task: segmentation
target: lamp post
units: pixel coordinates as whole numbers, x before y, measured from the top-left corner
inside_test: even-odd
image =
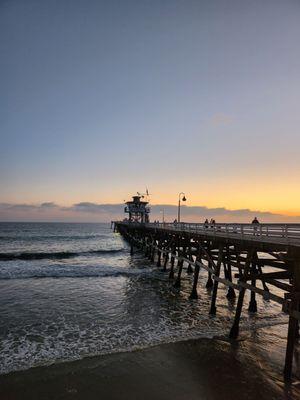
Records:
[[[164,224],[165,221],[164,216],[165,216],[164,213],[164,209],[163,209],[159,211],[161,212],[159,213],[162,213],[162,223]]]
[[[179,193],[178,206],[178,223],[180,223],[180,214],[181,200],[185,202],[186,200],[185,193],[181,192]],[[181,196],[181,195],[183,195],[182,199]]]

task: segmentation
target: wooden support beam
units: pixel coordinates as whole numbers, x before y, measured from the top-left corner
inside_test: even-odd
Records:
[[[148,257],[149,253],[149,250],[148,241],[146,238],[145,242],[144,253],[145,257]]]
[[[167,269],[167,264],[169,259],[169,255],[168,251],[166,251],[164,256],[164,260],[163,269],[165,272]]]
[[[157,260],[156,266],[159,267],[161,266],[161,253],[162,255],[161,248],[161,241],[159,241],[158,244],[157,257],[158,255]]]
[[[236,309],[235,317],[233,325],[230,331],[229,337],[235,340],[238,336],[239,330],[239,326],[240,318],[242,310],[243,302],[245,293],[245,289],[246,288],[242,287],[239,293],[238,301]],[[249,268],[252,261],[253,254],[254,250],[252,248],[248,253],[245,267],[244,272],[244,277],[241,278],[241,282],[246,281]]]
[[[211,289],[213,286],[212,274],[209,270],[208,275],[208,279],[206,283],[206,287],[207,289]]]
[[[270,266],[278,268],[286,269],[287,268],[285,263],[280,260],[274,259],[261,258],[258,260],[258,264],[262,266]]]
[[[227,246],[226,251],[226,262],[224,263],[225,273],[225,277],[228,281],[232,282],[232,278],[231,261],[231,253],[229,247],[230,246]],[[228,291],[226,295],[226,297],[230,300],[234,299],[236,296],[235,292],[232,286],[228,286]]]
[[[294,350],[296,338],[298,331],[298,324],[297,320],[294,316],[290,315],[289,318],[288,332],[286,352],[284,372],[284,377],[286,380],[290,380],[292,376],[292,371]],[[300,251],[292,249],[291,250],[288,256],[291,258],[291,262],[293,269],[293,292],[300,292]],[[299,301],[297,298],[293,298],[290,303],[290,309],[299,311]]]
[[[192,291],[189,297],[191,299],[196,299],[198,298],[197,285],[199,276],[200,268],[197,264],[194,270],[194,278]]]
[[[183,265],[184,261],[182,257],[179,257],[178,260],[178,271],[177,278],[174,284],[175,289],[176,288],[180,288],[181,284],[181,275],[183,267]]]
[[[148,244],[148,258],[151,262],[152,256],[152,252],[153,248],[152,250],[153,244],[153,238],[151,237],[149,237]]]
[[[176,249],[176,245],[175,243],[172,247],[171,261],[170,265],[171,263],[169,275],[169,279],[174,279],[174,273],[175,257]]]
[[[152,251],[153,251],[152,247],[152,243],[150,244],[149,245],[148,259],[151,261],[152,257]]]
[[[269,292],[269,290],[263,277],[261,280],[263,287],[265,291]],[[262,271],[262,267],[259,265],[257,265],[257,269],[259,274],[262,275],[263,275]]]
[[[193,287],[191,293],[189,297],[191,299],[197,299],[198,297],[197,286],[199,275],[200,270],[200,266],[197,262],[194,269],[194,274]],[[200,256],[197,256],[196,261],[201,261],[201,260]]]
[[[216,313],[216,302],[218,287],[218,280],[214,279],[213,290],[212,294],[210,312],[209,312],[211,315],[215,315]],[[219,250],[219,254],[218,261],[216,267],[214,276],[219,278],[221,265],[223,261],[223,249],[224,249],[223,245],[220,245]]]
[[[192,252],[192,245],[190,241],[189,246],[189,259],[193,261]],[[187,272],[189,274],[193,273],[193,269],[190,263],[188,263]]]
[[[154,262],[155,257],[156,241],[154,240],[152,244],[152,249],[150,259],[151,262]]]
[[[282,263],[266,263],[258,261],[260,262],[258,263],[260,266],[261,267],[269,267],[281,269],[286,270],[290,269],[289,268],[286,264]],[[238,262],[234,260],[232,260],[231,265],[237,267]],[[241,267],[243,267],[244,266],[245,260],[244,260],[240,263]]]
[[[251,285],[255,287],[256,285],[256,279],[255,277],[257,269],[257,263],[258,259],[257,252],[253,252],[253,257],[251,265],[252,276],[251,281]],[[256,293],[255,291],[251,291],[250,295],[250,299],[248,309],[248,311],[253,313],[257,312],[257,308]]]
[[[187,245],[183,244],[181,252],[179,249],[178,260],[178,265],[177,263],[178,268],[178,272],[176,280],[174,284],[174,287],[179,288],[181,285],[181,276],[183,267],[184,259],[186,256],[186,246]]]
[[[204,268],[208,270],[208,279],[206,284],[206,288],[209,289],[211,289],[213,285],[212,274],[214,271],[213,267],[215,267],[215,264],[213,259],[210,253],[211,243],[207,242],[206,245],[203,246],[203,244],[199,242],[198,241],[198,245],[201,249],[202,253],[201,257],[207,261],[208,263],[208,268]]]
[[[281,252],[276,253],[274,252],[268,252],[270,255],[279,260],[285,262],[286,260],[286,254]]]
[[[278,279],[290,279],[292,276],[291,272],[289,271],[272,272],[266,273],[258,273],[258,270],[256,269],[252,270],[251,269],[251,273],[248,276],[247,280],[257,279],[261,280]]]

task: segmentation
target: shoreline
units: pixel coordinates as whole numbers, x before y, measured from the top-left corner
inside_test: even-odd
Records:
[[[253,351],[252,341],[245,337],[238,341],[232,342],[220,339],[194,339],[158,345],[140,350],[89,357],[79,360],[31,368],[27,370],[13,372],[0,376],[0,399],[100,399],[161,399],[172,398],[172,400],[187,399],[191,400],[202,399],[235,400],[254,399],[259,396],[260,400],[279,399],[292,399],[300,397],[300,385],[296,382],[285,384],[280,373],[257,358]]]
[[[4,372],[0,372],[0,379],[4,376],[21,373],[26,373],[27,371],[39,368],[46,368],[67,363],[79,362],[88,359],[92,359],[117,354],[128,353],[145,350],[160,346],[190,341],[214,340],[227,343],[231,343],[233,341],[225,334],[223,335],[217,335],[213,336],[207,335],[199,336],[199,335],[183,337],[175,337],[168,341],[163,340],[145,345],[137,345],[130,348],[119,348],[98,353],[83,356],[75,358],[52,360],[48,362],[41,362],[38,364],[29,366],[26,368],[22,368]],[[256,331],[271,327],[281,326],[286,327],[288,326],[288,322],[279,321],[277,322],[257,324],[255,329]],[[252,331],[249,329],[242,329],[240,333],[239,338],[234,340],[237,342],[243,341],[249,339]]]

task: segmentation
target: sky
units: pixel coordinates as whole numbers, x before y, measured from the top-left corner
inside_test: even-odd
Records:
[[[123,201],[149,188],[155,216],[164,207],[172,219],[179,193],[183,191],[187,196],[185,219],[196,220],[211,215],[225,221],[246,221],[256,213],[265,221],[300,221],[300,164],[299,159],[300,137],[300,2],[296,0],[206,0],[108,0],[0,0],[0,220],[102,221],[123,213]]]

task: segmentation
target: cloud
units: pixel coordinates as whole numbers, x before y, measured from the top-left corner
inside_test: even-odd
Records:
[[[78,212],[95,213],[119,213],[123,211],[124,205],[122,204],[101,204],[86,202],[80,202],[68,208],[65,208],[65,210],[78,211]]]
[[[50,208],[55,208],[60,207],[53,202],[45,202],[41,204],[40,207],[41,208],[49,209]]]
[[[0,203],[0,210],[22,211],[37,211],[45,209],[53,208],[57,208],[60,207],[53,202],[45,202],[38,205],[34,204],[22,204],[24,203],[18,204],[4,203]]]
[[[0,203],[0,209],[3,210],[11,210],[15,209],[18,210],[25,210],[25,211],[29,209],[33,209],[36,207],[31,205],[25,204],[14,204],[4,203]]]
[[[53,202],[44,202],[40,204],[22,204],[0,203],[0,221],[56,221],[89,222],[109,222],[113,220],[124,218],[124,204],[106,204],[87,202],[81,202],[68,206],[62,206],[58,205]],[[236,209],[232,210],[224,207],[212,208],[204,206],[190,206],[182,205],[181,212],[182,220],[188,222],[201,222],[206,218],[214,218],[218,222],[249,222],[256,216],[262,222],[300,222],[300,216],[293,217],[275,213],[264,211],[245,209]],[[162,221],[162,211],[164,209],[165,221],[173,221],[177,216],[177,206],[168,204],[151,205],[151,220],[157,219]]]
[[[215,113],[210,119],[210,124],[214,126],[222,126],[232,124],[234,120],[232,116],[222,113]]]
[[[217,215],[234,215],[242,217],[243,216],[259,216],[257,215],[264,216],[277,216],[281,215],[269,212],[258,211],[247,209],[241,209],[231,210],[223,207],[215,208],[209,208],[205,206],[190,206],[182,205],[180,210],[185,210],[188,214],[197,215],[204,215],[208,214]],[[166,211],[173,212],[177,211],[177,206],[169,205],[158,205],[156,206],[152,206],[152,211],[160,211],[163,207]]]
[[[207,218],[213,218],[220,222],[249,222],[256,216],[262,222],[300,222],[300,217],[290,217],[285,215],[264,211],[245,209],[236,209],[232,210],[224,207],[212,208],[204,206],[191,206],[181,205],[181,218],[188,222],[200,222]],[[162,209],[164,209],[164,213],[168,219],[177,218],[177,206],[169,205],[156,205],[151,207],[153,217],[161,219],[162,217]]]

